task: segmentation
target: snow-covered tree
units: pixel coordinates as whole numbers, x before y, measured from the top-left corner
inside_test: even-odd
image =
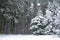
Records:
[[[55,1],[50,2],[52,1],[48,1],[47,4],[49,5],[45,5],[48,7],[43,9],[45,10],[43,12],[42,7],[40,5],[41,8],[38,8],[41,10],[38,10],[37,15],[36,17],[31,20],[31,25],[30,30],[33,30],[33,34],[51,34],[49,35],[54,34],[59,34],[60,32],[60,17],[59,19],[60,13],[60,9],[59,11],[60,7],[58,2],[54,0]],[[45,11],[46,14],[44,14]]]

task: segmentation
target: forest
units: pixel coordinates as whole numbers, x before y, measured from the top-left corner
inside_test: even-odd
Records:
[[[48,35],[53,34],[60,34],[60,0],[0,0],[0,34],[34,34],[45,35],[50,34]]]

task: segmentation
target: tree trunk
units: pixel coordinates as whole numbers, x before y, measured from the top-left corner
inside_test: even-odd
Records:
[[[11,24],[11,20],[8,21],[6,20],[4,31],[5,34],[10,34],[10,30]]]

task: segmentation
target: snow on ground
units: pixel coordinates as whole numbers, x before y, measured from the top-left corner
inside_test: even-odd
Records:
[[[36,35],[0,35],[0,40],[60,40],[60,38],[56,35],[38,35],[40,36]]]

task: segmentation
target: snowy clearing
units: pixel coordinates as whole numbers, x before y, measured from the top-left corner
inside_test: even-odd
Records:
[[[0,40],[60,40],[60,38],[56,35],[0,35]]]

